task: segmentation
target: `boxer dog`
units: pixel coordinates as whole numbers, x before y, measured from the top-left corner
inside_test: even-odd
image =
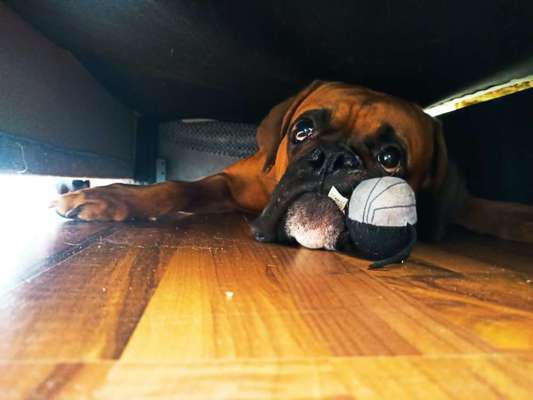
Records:
[[[263,120],[257,130],[258,153],[226,168],[223,172],[195,182],[167,182],[146,186],[116,184],[68,193],[52,203],[60,215],[85,221],[118,221],[158,217],[176,212],[205,213],[241,210],[261,214],[251,227],[254,235],[259,241],[277,241],[280,221],[292,201],[305,192],[320,192],[327,194],[333,185],[344,197],[349,195],[358,183],[368,178],[390,175],[404,178],[416,192],[419,211],[419,226],[423,238],[440,239],[448,222],[458,223],[472,230],[514,240],[533,241],[533,213],[531,207],[514,204],[499,203],[475,198],[468,194],[460,174],[449,160],[440,123],[412,103],[362,87],[336,82],[315,81],[299,93],[275,106]]]

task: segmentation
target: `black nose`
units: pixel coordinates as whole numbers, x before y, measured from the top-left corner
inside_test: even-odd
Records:
[[[351,170],[359,168],[360,162],[356,154],[349,149],[337,146],[320,146],[311,151],[308,156],[308,161],[314,171],[321,171],[325,168],[327,168],[327,172],[330,173],[340,170]]]
[[[324,165],[325,160],[326,162],[326,155],[323,149],[324,148],[319,147],[312,150],[309,155],[309,162],[314,170],[321,170]]]
[[[251,226],[250,226],[252,234],[256,241],[263,242],[274,242],[276,238],[274,231],[268,227],[264,227],[264,221],[262,218],[258,218],[252,222]]]
[[[359,167],[359,162],[356,155],[352,152],[344,150],[333,155],[330,162],[330,171],[333,172],[339,170],[347,170],[354,169]]]

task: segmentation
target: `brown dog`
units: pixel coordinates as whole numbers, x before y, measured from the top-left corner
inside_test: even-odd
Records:
[[[479,232],[494,234],[505,238],[526,241],[533,240],[533,213],[530,207],[497,203],[473,198],[467,195],[464,184],[453,165],[448,162],[446,146],[439,122],[423,112],[418,106],[382,93],[344,83],[315,81],[296,95],[275,106],[261,123],[257,131],[258,152],[254,156],[240,161],[220,173],[195,182],[168,182],[147,186],[115,184],[106,187],[87,189],[64,195],[54,203],[58,213],[68,218],[76,218],[87,221],[122,220],[155,217],[179,211],[198,213],[244,210],[259,213],[264,210],[260,223],[254,227],[258,240],[275,240],[275,229],[281,215],[296,197],[306,191],[326,191],[333,185],[347,196],[362,179],[387,175],[399,176],[407,180],[417,193],[421,232],[428,238],[437,239],[443,235],[446,224],[452,220]],[[285,173],[294,177],[283,179],[289,183],[275,189]],[[503,214],[498,218],[493,217],[495,210]],[[524,216],[530,221],[525,225]]]

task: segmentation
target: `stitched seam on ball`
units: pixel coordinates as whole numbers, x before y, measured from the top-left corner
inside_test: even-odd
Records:
[[[373,211],[371,224],[373,224],[375,217],[376,211],[381,210],[389,209],[402,208],[407,208],[416,207],[416,204],[410,204],[408,205],[403,205],[389,206],[377,208]]]
[[[376,182],[374,186],[371,190],[366,199],[365,204],[363,211],[362,218],[362,222],[366,222],[365,217],[367,207],[369,199],[371,196],[376,187],[383,178],[384,177],[380,177]]]
[[[368,214],[369,214],[373,204],[375,200],[379,198],[383,193],[387,191],[391,188],[395,186],[400,185],[405,183],[405,181],[401,180],[403,181],[397,182],[395,183],[390,185],[384,189],[379,193],[371,200],[369,205]],[[368,223],[368,219],[367,217],[367,221]]]

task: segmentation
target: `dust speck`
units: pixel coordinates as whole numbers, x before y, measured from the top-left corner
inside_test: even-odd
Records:
[[[232,291],[225,291],[225,295],[227,300],[231,300],[234,296],[234,292]]]

